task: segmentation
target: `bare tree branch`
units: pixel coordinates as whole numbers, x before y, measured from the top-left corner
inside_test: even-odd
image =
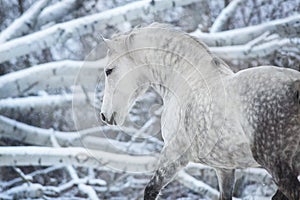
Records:
[[[9,40],[16,38],[20,36],[25,35],[30,32],[33,28],[36,22],[38,16],[43,9],[49,2],[51,0],[39,0],[26,11],[22,16],[17,19],[9,26],[3,31],[0,34],[0,43],[3,43]]]

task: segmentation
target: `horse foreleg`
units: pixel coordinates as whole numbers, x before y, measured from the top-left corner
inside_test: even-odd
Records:
[[[286,199],[293,200],[300,200],[300,183],[296,175],[295,174],[286,162],[282,162],[278,161],[273,167],[274,168],[269,170],[273,176],[274,180],[278,186],[278,190],[272,198],[272,200],[283,199],[286,195]]]
[[[279,190],[278,189],[274,195],[273,194],[272,200],[290,200]]]
[[[233,169],[216,169],[219,185],[220,192],[220,196],[219,199],[222,200],[231,200],[232,198],[233,189],[234,185],[235,177],[235,170]]]
[[[187,165],[188,161],[186,158],[181,157],[173,161],[167,160],[167,157],[163,156],[166,158],[160,160],[164,160],[162,163],[161,161],[157,170],[156,170],[154,175],[151,179],[149,183],[147,185],[144,192],[144,200],[155,200],[157,197],[160,191],[165,185],[171,181],[175,174]]]
[[[276,200],[278,199],[285,200],[283,199],[296,200],[300,200],[300,184],[296,176],[288,176],[283,179],[281,179],[278,183],[278,187],[280,191],[277,191],[273,197],[272,196],[272,200]],[[285,195],[288,198],[284,198]]]

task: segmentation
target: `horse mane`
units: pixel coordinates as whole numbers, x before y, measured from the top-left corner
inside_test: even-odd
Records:
[[[208,54],[208,55],[212,57],[212,63],[218,68],[222,71],[226,73],[232,73],[232,71],[230,67],[221,59],[215,55],[209,50],[208,46],[196,37],[192,36],[178,28],[173,25],[164,23],[163,23],[154,22],[149,25],[144,26],[138,25],[140,26],[135,26],[132,30],[125,32],[121,33],[121,32],[113,34],[111,38],[112,40],[121,41],[123,40],[124,46],[128,49],[129,49],[129,45],[127,41],[129,41],[129,39],[132,34],[136,34],[140,32],[141,30],[149,28],[153,28],[164,29],[168,31],[175,32],[179,33],[191,39],[204,49]]]
[[[158,28],[171,30],[176,28],[176,27],[170,24],[161,23],[155,22],[152,23],[148,25],[138,25],[134,27],[130,30],[125,32],[117,32],[112,35],[111,39],[114,40],[122,38],[125,36],[129,36],[131,33],[135,33],[136,32],[140,29],[149,28],[149,27],[152,28]]]
[[[145,26],[136,26],[131,30],[126,32],[120,33],[122,32],[114,33],[111,38],[113,40],[119,40],[123,38],[125,41],[131,34],[136,33],[138,33],[140,29],[149,28],[154,28],[165,29],[169,31],[176,32],[185,35],[189,37],[199,44],[201,46],[211,55],[213,54],[211,52],[206,45],[197,38],[193,36],[192,36],[185,32],[177,28],[174,25],[163,23],[154,22],[149,25]]]

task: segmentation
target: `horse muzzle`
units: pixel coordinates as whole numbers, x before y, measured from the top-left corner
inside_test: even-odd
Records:
[[[105,116],[105,114],[101,112],[100,114],[101,118],[101,120],[105,123],[109,124],[110,125],[117,125],[115,118],[116,112],[113,112],[113,113],[110,118],[109,120],[109,118]]]

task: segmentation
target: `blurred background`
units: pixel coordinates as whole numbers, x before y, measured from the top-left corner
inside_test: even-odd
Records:
[[[154,161],[163,146],[160,130],[160,115],[163,102],[156,92],[150,89],[135,103],[129,114],[123,127],[105,126],[98,117],[104,86],[102,72],[105,65],[106,48],[101,37],[109,38],[116,33],[130,31],[133,27],[149,25],[153,22],[161,22],[171,24],[177,28],[187,32],[205,42],[210,50],[225,61],[235,72],[244,69],[260,65],[273,65],[300,70],[300,0],[144,0],[140,1],[124,0],[0,0],[0,163],[0,199],[142,199],[144,188],[152,175],[149,164]],[[214,170],[202,165],[192,163],[162,191],[160,199],[217,199],[219,193],[217,180]],[[270,199],[277,187],[264,169],[245,169],[237,171],[234,195],[237,199]],[[140,171],[135,171],[137,165]],[[120,160],[129,160],[124,163]]]

